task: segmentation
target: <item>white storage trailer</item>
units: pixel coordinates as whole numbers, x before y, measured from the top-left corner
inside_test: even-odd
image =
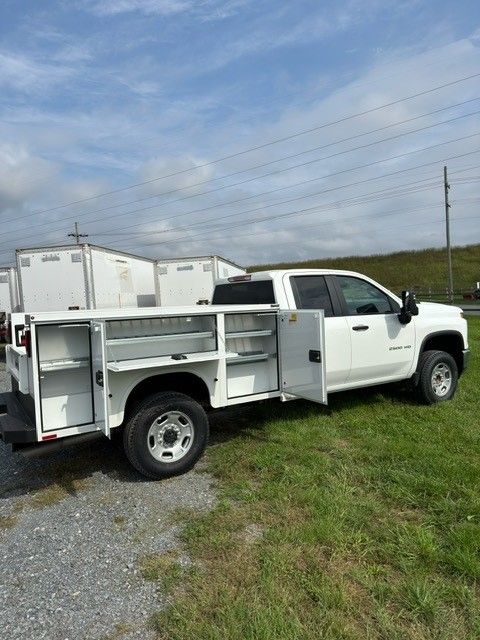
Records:
[[[193,305],[201,301],[210,301],[213,293],[214,282],[219,279],[245,274],[245,269],[222,256],[209,256],[190,257],[175,259],[160,259],[156,261],[156,280],[158,305],[164,306]]]
[[[15,267],[0,267],[0,315],[5,317],[6,315],[20,310],[17,276],[17,272]]]
[[[21,309],[39,311],[57,311],[91,309],[156,307],[155,278],[155,264],[153,260],[89,244],[20,249],[16,253]]]

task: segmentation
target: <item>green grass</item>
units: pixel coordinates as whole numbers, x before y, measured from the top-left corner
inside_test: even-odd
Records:
[[[351,256],[328,259],[314,259],[303,262],[283,263],[263,265],[257,265],[249,267],[249,271],[273,268],[326,268],[351,270],[366,274],[396,292],[409,288],[426,290],[430,287],[434,291],[444,291],[447,286],[447,266],[445,250],[432,248],[418,251],[407,251],[390,254],[365,256]],[[474,283],[480,279],[480,244],[452,248],[452,256],[454,287],[455,291],[471,291]]]
[[[480,320],[469,320],[473,360],[453,401],[436,407],[418,406],[406,390],[393,386],[331,396],[328,409],[304,402],[255,404],[214,427],[206,465],[218,480],[219,504],[206,515],[182,514],[184,548],[194,561],[189,570],[180,570],[173,556],[165,562],[149,557],[143,560],[142,571],[149,578],[169,587],[172,604],[151,621],[159,638],[171,640],[316,640],[320,639],[469,640],[480,639],[480,429],[478,391],[480,384]]]
[[[16,525],[17,521],[17,517],[15,515],[11,515],[5,516],[1,515],[3,516],[0,516],[0,529],[8,529],[12,528]]]

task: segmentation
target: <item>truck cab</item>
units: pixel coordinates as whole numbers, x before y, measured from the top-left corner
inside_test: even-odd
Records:
[[[278,304],[280,308],[297,309],[323,309],[325,317],[326,373],[327,391],[332,392],[408,379],[418,384],[422,354],[432,351],[446,352],[454,361],[456,372],[441,368],[437,370],[438,385],[434,391],[435,399],[448,399],[454,374],[460,375],[464,370],[468,356],[467,326],[461,309],[453,306],[424,302],[415,305],[417,315],[409,314],[402,316],[404,301],[379,283],[362,274],[350,271],[318,269],[288,269],[263,271],[217,281],[212,300],[212,304]]]

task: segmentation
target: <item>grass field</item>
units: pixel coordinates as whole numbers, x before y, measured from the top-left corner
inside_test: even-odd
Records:
[[[366,274],[396,292],[409,288],[426,290],[430,287],[434,290],[444,291],[447,285],[447,271],[446,254],[444,249],[426,249],[419,251],[409,251],[383,255],[359,256],[340,257],[331,259],[318,259],[294,263],[281,263],[273,265],[258,265],[248,268],[252,271],[268,268],[327,268],[353,270]],[[475,282],[480,280],[480,244],[461,247],[453,247],[452,256],[454,287],[454,291],[470,290]]]
[[[310,403],[268,404],[253,406],[214,428],[206,466],[218,479],[219,504],[207,515],[179,514],[185,547],[194,562],[186,567],[176,555],[145,558],[141,569],[148,579],[161,581],[171,592],[172,604],[151,621],[160,638],[172,640],[316,640],[321,639],[457,640],[480,639],[480,424],[478,390],[480,386],[480,318],[469,321],[473,360],[453,401],[436,407],[418,406],[406,389],[393,386],[332,395],[327,409]]]

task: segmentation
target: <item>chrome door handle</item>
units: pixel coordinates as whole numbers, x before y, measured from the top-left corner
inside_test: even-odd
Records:
[[[352,329],[355,331],[365,331],[369,329],[369,326],[367,325],[357,325],[352,327]]]

